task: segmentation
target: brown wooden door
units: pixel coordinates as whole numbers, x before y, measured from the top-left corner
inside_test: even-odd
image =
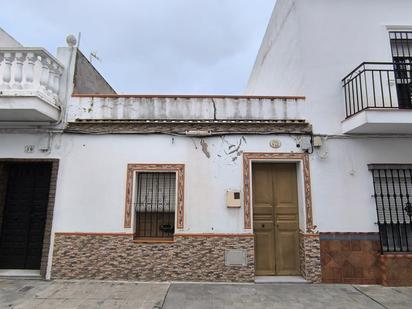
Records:
[[[253,206],[253,216],[255,239],[256,275],[296,275],[300,274],[299,267],[299,235],[297,185],[296,165],[292,163],[255,163],[252,170]]]

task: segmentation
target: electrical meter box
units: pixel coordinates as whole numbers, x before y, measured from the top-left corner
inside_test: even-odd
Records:
[[[233,190],[228,190],[226,193],[227,207],[230,208],[240,208],[241,206],[241,191]]]

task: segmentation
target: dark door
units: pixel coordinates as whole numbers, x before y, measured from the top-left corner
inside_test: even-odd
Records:
[[[398,97],[398,102],[399,108],[412,108],[412,32],[407,32],[390,32],[391,45],[393,58],[394,66],[395,79]]]
[[[0,238],[0,269],[40,269],[43,240],[47,211],[50,181],[51,167],[51,163],[8,163],[8,176],[4,210]]]

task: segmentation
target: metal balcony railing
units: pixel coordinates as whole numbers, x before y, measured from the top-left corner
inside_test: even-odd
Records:
[[[342,80],[344,89],[346,113],[346,118],[367,109],[403,109],[412,108],[412,64],[410,59],[406,59],[402,62],[393,63],[383,62],[364,62],[356,68]]]

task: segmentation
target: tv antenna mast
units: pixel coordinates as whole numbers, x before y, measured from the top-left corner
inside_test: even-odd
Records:
[[[94,58],[96,60],[100,62],[101,62],[101,58],[97,56],[97,52],[95,51],[94,51],[90,53],[89,60],[91,64]]]

